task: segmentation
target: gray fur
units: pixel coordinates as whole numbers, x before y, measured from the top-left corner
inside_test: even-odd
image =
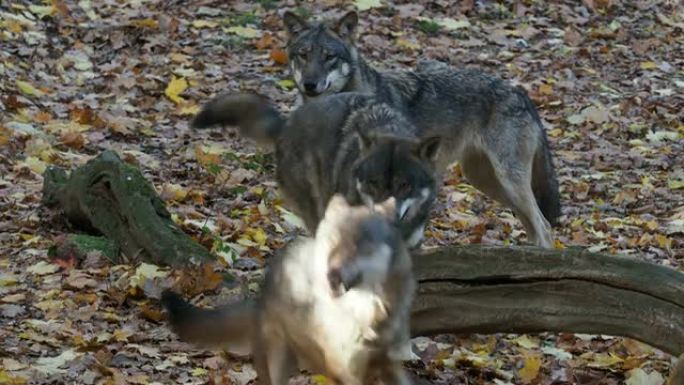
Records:
[[[333,52],[338,66],[345,64],[351,67],[351,71],[344,86],[326,90],[323,94],[351,91],[374,94],[378,100],[403,112],[417,126],[419,137],[439,137],[443,142],[437,159],[438,169],[445,170],[449,164],[458,161],[469,181],[476,187],[491,197],[511,207],[522,222],[532,243],[548,248],[553,247],[551,223],[555,224],[560,212],[558,186],[546,135],[536,110],[524,89],[513,87],[505,81],[477,70],[457,70],[438,62],[422,62],[416,71],[378,71],[369,66],[358,53],[352,40],[354,27],[348,21],[356,19],[348,14],[343,17],[349,38],[341,38],[334,22],[308,23],[296,33],[291,33],[288,43],[288,54],[292,55],[303,47],[313,53],[325,49],[329,56]],[[291,69],[309,68],[308,78],[311,83],[328,76],[329,70],[324,67],[310,67],[317,57],[313,55],[291,61]],[[310,103],[321,96],[312,94],[304,94],[304,103]]]
[[[276,179],[287,205],[304,220],[308,230],[313,231],[321,220],[327,203],[335,193],[341,193],[353,205],[368,204],[383,201],[393,195],[402,207],[406,201],[412,203],[400,219],[400,227],[407,240],[411,238],[415,245],[421,240],[415,234],[421,233],[436,195],[435,164],[440,141],[435,138],[418,139],[418,129],[396,109],[376,101],[372,95],[353,93],[340,93],[310,102],[293,111],[287,119],[281,117],[268,101],[245,94],[228,94],[219,96],[207,104],[207,108],[222,111],[220,123],[225,122],[238,126],[243,135],[275,146],[276,160]],[[264,138],[264,131],[273,134]]]

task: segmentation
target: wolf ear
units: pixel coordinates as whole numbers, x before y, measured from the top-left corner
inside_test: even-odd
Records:
[[[396,215],[396,197],[390,197],[383,202],[374,205],[374,210],[390,220],[394,219]]]
[[[358,23],[358,14],[354,11],[350,11],[343,16],[337,23],[335,29],[338,35],[344,39],[350,40],[354,37]]]
[[[303,19],[301,17],[290,11],[286,11],[283,16],[283,21],[287,31],[290,36],[296,36],[304,30],[309,28],[309,24]]]
[[[435,161],[441,144],[441,139],[438,137],[430,137],[422,140],[419,144],[417,150],[417,155],[422,159],[427,160],[431,162]]]
[[[339,194],[335,194],[329,201],[326,209],[325,216],[329,218],[333,215],[339,215],[344,213],[348,210],[350,206],[346,199],[343,195]]]

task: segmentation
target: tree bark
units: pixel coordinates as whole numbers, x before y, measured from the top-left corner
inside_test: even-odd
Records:
[[[547,250],[531,247],[494,247],[471,245],[423,250],[414,255],[414,266],[419,287],[412,313],[412,332],[413,336],[443,333],[496,333],[565,332],[614,335],[634,338],[676,356],[684,353],[684,274],[672,269],[640,261],[635,258],[591,253],[581,249]]]
[[[62,169],[55,167],[48,168],[44,173],[43,202],[47,207],[61,209],[73,225],[79,229],[95,235],[103,235],[114,243],[130,261],[146,260],[153,263],[179,266],[191,262],[199,262],[212,259],[209,251],[196,242],[176,225],[153,187],[143,176],[138,169],[126,164],[113,151],[106,151],[74,171],[69,175]]]

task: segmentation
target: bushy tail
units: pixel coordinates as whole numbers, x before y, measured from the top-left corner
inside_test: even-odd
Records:
[[[255,321],[256,305],[251,302],[241,302],[217,309],[201,309],[186,302],[178,295],[170,291],[165,291],[162,296],[162,302],[168,313],[171,326],[181,339],[185,341],[208,347],[226,344],[249,345]]]
[[[278,137],[285,124],[285,120],[271,103],[265,98],[255,94],[245,93],[221,94],[206,104],[200,113],[196,115],[192,122],[193,128],[205,128],[216,125],[225,125],[238,126],[242,136],[253,139],[260,143],[271,144]]]
[[[528,111],[536,122],[541,132],[542,141],[535,153],[532,168],[532,189],[537,203],[547,221],[553,226],[557,225],[557,220],[561,213],[559,186],[557,179],[547,136],[536,108],[534,104],[529,97],[525,89],[517,86],[516,91],[524,101]]]

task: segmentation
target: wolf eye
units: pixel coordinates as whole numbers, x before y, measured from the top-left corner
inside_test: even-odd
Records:
[[[326,61],[331,62],[337,59],[337,56],[334,54],[329,54],[331,53],[327,54],[326,53],[325,59]]]
[[[405,180],[401,180],[396,182],[395,183],[396,192],[403,195],[409,193],[411,189],[411,186],[409,182]]]

